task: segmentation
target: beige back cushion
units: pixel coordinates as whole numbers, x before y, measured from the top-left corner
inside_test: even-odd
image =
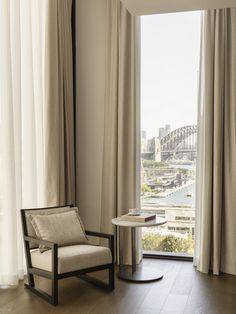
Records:
[[[28,236],[36,238],[36,234],[31,222],[29,218],[29,216],[34,215],[45,215],[59,213],[64,212],[68,212],[66,211],[73,209],[69,206],[63,206],[65,207],[60,207],[48,209],[36,210],[27,210],[25,215],[26,217],[26,221]]]
[[[35,238],[37,238],[37,236],[31,222],[29,218],[29,216],[34,215],[45,215],[59,213],[70,211],[73,209],[72,207],[68,206],[62,206],[64,207],[59,207],[47,209],[31,210],[27,210],[25,215],[26,219],[26,223],[27,227],[28,236]],[[30,243],[30,248],[36,248],[39,246],[32,243]]]
[[[65,212],[56,213],[45,215],[29,215],[29,218],[35,231],[37,238],[49,241],[56,243],[60,246],[63,246],[88,243],[88,241],[84,231],[83,225],[79,216],[77,207],[70,210]],[[40,246],[40,250],[42,253],[46,249],[44,246]]]

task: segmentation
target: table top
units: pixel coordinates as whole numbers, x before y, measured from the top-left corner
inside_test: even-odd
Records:
[[[123,219],[121,217],[113,218],[112,220],[112,224],[123,227],[144,227],[159,226],[164,224],[167,222],[164,218],[158,217],[156,215],[156,218],[152,220],[145,222],[137,222],[121,220]]]

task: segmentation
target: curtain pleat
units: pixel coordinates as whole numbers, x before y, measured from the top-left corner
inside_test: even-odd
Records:
[[[201,92],[201,108],[199,114],[199,166],[198,187],[197,216],[195,263],[199,270],[206,273],[212,270],[215,275],[221,272],[236,274],[236,228],[234,222],[236,218],[236,124],[236,9],[221,9],[203,12],[202,43]]]
[[[129,208],[133,208],[137,207],[138,194],[137,183],[137,116],[137,112],[139,109],[137,89],[137,44],[136,40],[137,24],[136,20],[118,0],[112,0],[107,2],[107,28],[106,80],[105,103],[104,149],[103,154],[102,185],[102,196],[101,231],[112,232],[113,228],[111,222],[112,218],[119,216],[128,212]],[[130,241],[129,230],[123,230],[124,246],[124,263],[131,263],[130,253]]]
[[[73,97],[73,77],[72,42],[71,19],[72,0],[51,0],[47,2],[46,32],[45,63],[44,118],[44,130],[45,152],[44,160],[45,166],[44,190],[45,204],[50,205],[56,205],[75,202],[75,181],[74,148],[74,128]]]

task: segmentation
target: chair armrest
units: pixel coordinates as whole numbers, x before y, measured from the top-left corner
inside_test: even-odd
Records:
[[[40,245],[40,244],[52,249],[52,272],[51,272],[54,279],[58,274],[58,245],[59,244],[48,241],[27,236],[24,236],[24,241],[34,243]],[[31,259],[29,245],[26,246],[26,251],[27,265],[28,271],[32,268],[32,264]]]
[[[115,236],[111,234],[104,233],[93,231],[85,230],[86,235],[95,237],[104,238],[110,239]]]
[[[109,245],[110,251],[111,249],[112,257],[112,262],[114,265],[114,235],[112,234],[110,234],[98,232],[85,230],[86,235],[100,238],[104,238],[108,239]]]
[[[52,242],[40,239],[34,238],[35,237],[24,236],[24,240],[27,242],[29,242],[40,245],[45,245],[47,247],[51,248],[55,248],[56,245],[57,247],[57,244]]]

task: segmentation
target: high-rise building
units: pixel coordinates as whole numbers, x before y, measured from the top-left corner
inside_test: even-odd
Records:
[[[159,128],[159,138],[160,140],[164,137],[168,135],[171,131],[171,126],[170,124],[166,124],[165,127],[163,127]]]
[[[161,140],[165,135],[165,128],[161,127],[160,129],[159,127],[159,139]]]
[[[146,153],[147,151],[147,142],[146,135],[146,131],[142,130],[141,133],[141,153]]]
[[[146,139],[146,132],[147,131],[143,130],[141,132],[141,137],[142,139]]]
[[[165,134],[166,132],[165,136],[169,134],[171,131],[171,125],[170,124],[166,124],[165,127]]]

